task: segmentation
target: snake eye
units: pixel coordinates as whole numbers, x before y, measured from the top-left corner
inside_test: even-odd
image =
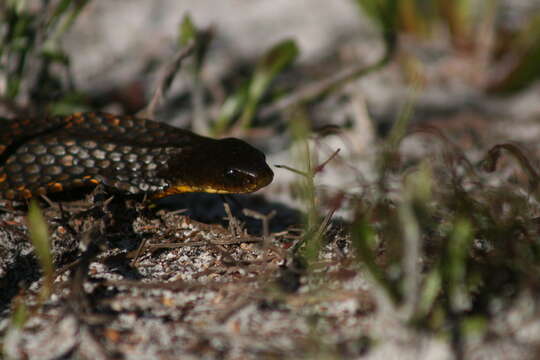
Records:
[[[226,170],[224,176],[225,174],[225,177],[230,179],[234,178],[239,175],[238,174],[239,172],[235,169],[230,168]]]

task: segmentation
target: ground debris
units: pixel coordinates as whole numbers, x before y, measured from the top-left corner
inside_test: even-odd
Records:
[[[263,356],[283,356],[287,351],[299,355],[310,348],[310,315],[319,311],[332,328],[339,323],[346,324],[334,338],[339,338],[345,353],[358,348],[347,343],[356,339],[349,334],[352,328],[358,335],[363,322],[376,309],[368,295],[358,296],[354,289],[365,285],[352,285],[352,290],[316,292],[307,290],[302,271],[295,271],[295,286],[283,291],[279,280],[292,264],[290,240],[298,239],[294,229],[271,234],[269,224],[275,212],[268,215],[252,210],[245,213],[263,222],[264,229],[259,237],[249,234],[227,206],[227,226],[197,222],[181,212],[159,211],[155,213],[134,207],[133,203],[114,200],[83,209],[64,207],[47,208],[45,213],[49,221],[57,268],[53,294],[43,306],[39,305],[39,268],[36,262],[27,264],[35,274],[13,290],[8,300],[13,300],[19,289],[25,289],[12,304],[22,301],[27,304],[31,315],[24,327],[15,331],[8,320],[9,311],[5,311],[0,330],[5,336],[4,352],[13,358],[47,359],[85,357],[108,359],[120,356],[127,358],[208,357]],[[24,217],[6,213],[1,215],[4,224],[2,240],[12,242],[11,253],[25,254],[21,247],[27,246],[28,259],[33,259],[32,250],[27,241]],[[358,272],[352,268],[345,275],[330,271],[331,277],[352,283],[361,281]],[[335,256],[327,255],[319,268],[334,268],[344,253]],[[14,270],[5,262],[8,272]]]

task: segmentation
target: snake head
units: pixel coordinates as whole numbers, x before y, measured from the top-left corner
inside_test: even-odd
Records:
[[[188,192],[200,192],[225,194],[232,193],[247,193],[256,191],[272,182],[274,174],[266,162],[265,155],[256,148],[241,140],[234,138],[229,138],[218,140],[206,138],[201,138],[201,140],[180,148],[170,156],[166,167],[159,172],[158,176],[164,179],[170,186],[162,193],[156,194],[158,198],[174,194]]]

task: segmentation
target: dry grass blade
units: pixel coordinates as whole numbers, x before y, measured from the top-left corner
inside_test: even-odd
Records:
[[[529,184],[531,192],[535,191],[540,183],[540,176],[524,153],[517,145],[508,143],[496,145],[490,149],[482,163],[483,169],[488,172],[494,172],[496,169],[497,163],[500,158],[502,150],[506,150],[518,160],[518,162],[529,177]]]
[[[135,251],[132,262],[131,261],[132,266],[136,266],[144,249],[146,248],[147,244],[147,238],[143,239]]]
[[[341,150],[339,148],[333,152],[329,157],[329,158],[320,164],[313,168],[313,176],[316,174],[324,170],[325,166],[337,156]],[[312,176],[309,172],[302,171],[291,167],[286,165],[282,165],[276,164],[277,165],[273,165],[278,168],[282,168],[290,171],[307,178],[311,178]]]
[[[244,234],[244,230],[242,226],[238,220],[232,213],[230,206],[228,203],[224,203],[224,209],[227,215],[224,219],[228,221],[228,229],[230,233],[233,237],[240,237]]]
[[[270,235],[269,230],[269,223],[272,218],[278,213],[274,210],[268,214],[262,214],[258,212],[248,209],[244,209],[243,212],[245,215],[262,221],[263,229],[263,236],[266,240]]]
[[[306,172],[299,170],[296,169],[286,165],[282,165],[276,164],[277,165],[273,165],[277,168],[282,168],[290,171],[302,176],[306,177],[310,177],[310,175]]]
[[[318,173],[323,171],[326,165],[336,157],[339,153],[341,149],[338,148],[338,149],[334,151],[330,157],[322,163],[314,168],[314,173]]]
[[[467,169],[472,175],[477,171],[473,165],[465,155],[462,149],[452,141],[448,137],[442,130],[434,126],[425,125],[421,125],[414,128],[409,132],[410,135],[417,134],[425,134],[440,139],[440,140],[444,146],[445,153],[443,154],[448,162],[448,167],[459,163],[467,167]]]
[[[303,244],[307,243],[307,246],[315,248],[310,254],[312,258],[311,260],[315,261],[320,249],[321,241],[323,236],[327,230],[331,220],[335,212],[339,208],[332,208],[326,215],[317,227],[313,229],[308,230],[302,237],[299,242],[296,243],[294,247],[294,251],[298,250]]]
[[[149,244],[145,247],[154,249],[161,248],[173,248],[192,247],[196,247],[212,245],[232,245],[244,243],[255,243],[262,242],[263,239],[256,237],[239,237],[241,238],[236,238],[221,240],[215,239],[211,240],[199,241],[194,241],[181,243],[159,244]]]
[[[395,43],[389,40],[386,45],[386,49],[381,59],[371,65],[359,64],[351,66],[332,75],[327,78],[308,84],[300,88],[289,95],[269,105],[262,108],[260,112],[261,118],[274,116],[283,111],[295,105],[311,101],[327,94],[340,88],[346,84],[365,75],[382,68],[388,64],[393,57],[395,50]]]
[[[166,64],[160,77],[152,98],[146,107],[137,114],[138,116],[151,119],[155,118],[155,112],[157,107],[165,95],[179,70],[184,59],[191,55],[191,54],[195,48],[195,43],[191,42],[176,53],[173,59],[170,63]]]

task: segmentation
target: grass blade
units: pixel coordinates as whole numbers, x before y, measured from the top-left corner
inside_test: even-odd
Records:
[[[41,292],[41,299],[44,300],[48,298],[52,291],[52,287],[54,280],[54,268],[50,242],[47,225],[40,209],[36,201],[32,200],[30,204],[27,220],[29,229],[30,239],[34,247],[36,256],[43,272],[44,280]]]

